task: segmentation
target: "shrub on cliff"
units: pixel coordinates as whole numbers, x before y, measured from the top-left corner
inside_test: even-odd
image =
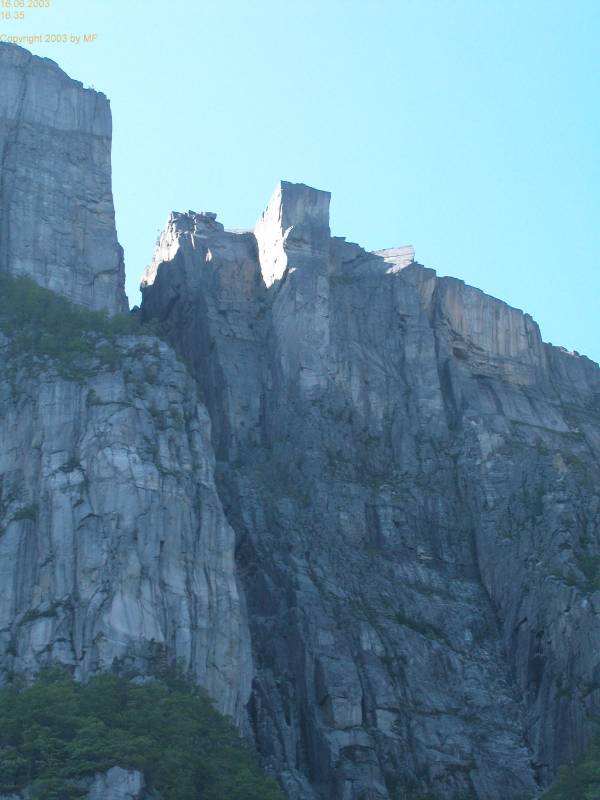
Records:
[[[156,334],[156,327],[152,324],[141,324],[139,316],[132,314],[118,314],[110,316],[104,312],[88,310],[47,289],[43,288],[27,277],[16,277],[6,273],[0,273],[0,329],[9,337],[11,353],[51,358],[68,377],[76,376],[78,362],[95,360],[101,365],[110,369],[116,368],[118,360],[118,350],[115,346],[117,337],[124,335],[135,335]]]
[[[551,787],[543,796],[543,800],[600,800],[600,730],[592,739],[585,755],[576,762],[561,767]]]

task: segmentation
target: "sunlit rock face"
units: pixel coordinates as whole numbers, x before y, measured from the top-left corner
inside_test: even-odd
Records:
[[[172,215],[143,281],[143,315],[162,320],[176,348],[189,360],[212,419],[219,492],[238,538],[237,563],[247,598],[255,671],[249,710],[259,751],[277,772],[290,797],[346,800],[418,797],[514,800],[535,795],[559,763],[582,749],[600,705],[600,680],[593,654],[600,643],[594,570],[599,565],[600,370],[591,361],[544,344],[532,318],[469,286],[416,264],[412,247],[370,253],[329,233],[329,193],[282,181],[253,232],[229,232],[211,215]]]
[[[329,232],[329,193],[281,181],[254,231],[228,231],[212,212],[172,213],[143,279],[142,319],[160,322],[173,348],[154,336],[115,337],[111,363],[89,354],[67,375],[53,360],[19,352],[17,336],[0,338],[0,677],[62,661],[81,679],[116,666],[145,677],[160,660],[177,661],[253,739],[265,764],[276,773],[291,800],[521,800],[535,797],[560,763],[582,752],[600,710],[600,674],[596,656],[600,643],[600,369],[588,359],[545,344],[532,317],[454,279],[417,264],[410,245],[372,253]],[[2,137],[0,269],[25,275],[85,306],[115,311],[124,308],[121,253],[116,241],[110,192],[110,117],[105,99],[70,80],[52,63],[0,44],[0,130]],[[143,776],[110,772],[97,777],[98,792],[140,793]]]
[[[111,146],[112,126],[109,102],[105,96],[69,78],[53,61],[37,57],[17,46],[0,42],[0,270],[31,277],[39,283],[90,309],[102,309],[111,313],[126,310],[123,253],[117,239],[111,185]]]
[[[249,694],[252,671],[245,607],[234,572],[234,533],[226,519],[213,480],[214,461],[208,414],[199,402],[193,381],[168,345],[152,337],[123,337],[117,341],[118,364],[111,369],[91,357],[77,365],[88,374],[71,378],[62,375],[50,361],[45,363],[12,352],[9,339],[1,338],[0,353],[0,665],[4,674],[14,671],[33,675],[43,665],[57,661],[68,666],[79,680],[116,667],[144,675],[153,673],[162,663],[179,661],[188,674],[211,693],[220,709],[241,723]]]
[[[270,287],[275,281],[280,280],[288,269],[296,269],[303,265],[314,268],[320,263],[327,264],[330,234],[329,223],[329,210],[330,194],[304,185],[281,181],[275,191],[266,209],[256,225],[254,232],[257,242],[262,276],[266,286]]]
[[[170,347],[153,336],[121,337],[110,344],[112,359],[106,364],[98,354],[108,343],[99,341],[97,354],[82,355],[66,374],[57,361],[20,351],[16,330],[0,338],[0,679],[13,672],[32,674],[52,661],[67,665],[79,680],[116,667],[140,675],[152,674],[161,663],[177,663],[215,698],[218,708],[243,726],[253,672],[245,606],[234,564],[235,535],[224,514],[214,482],[214,459],[208,414],[198,398],[196,384]],[[84,307],[113,313],[126,309],[122,252],[116,238],[110,174],[111,118],[107,98],[68,78],[55,63],[14,46],[0,45],[0,145],[2,152],[0,183],[0,269],[30,278]]]

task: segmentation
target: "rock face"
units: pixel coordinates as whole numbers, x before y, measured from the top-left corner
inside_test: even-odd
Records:
[[[80,679],[120,664],[146,675],[163,656],[180,659],[196,680],[208,689],[221,710],[241,722],[249,692],[252,670],[245,609],[234,571],[234,534],[225,517],[213,480],[214,457],[210,440],[210,422],[186,370],[166,344],[151,337],[127,337],[117,340],[118,359],[110,368],[95,359],[83,360],[72,379],[59,373],[51,361],[36,361],[13,352],[6,337],[0,347],[0,609],[0,668],[32,674],[43,664],[56,661],[69,665]]]
[[[127,309],[124,282],[123,252],[117,240],[111,186],[110,160],[112,127],[109,103],[106,97],[69,78],[53,61],[37,57],[15,45],[0,43],[0,245],[0,270],[30,276],[39,283],[90,309],[103,309],[111,313]]]
[[[146,792],[144,776],[138,771],[129,771],[115,766],[106,773],[97,774],[92,781],[88,789],[87,800],[151,800],[151,796]]]
[[[143,280],[143,318],[160,321],[175,350],[154,336],[122,336],[111,343],[108,362],[100,340],[94,355],[81,356],[69,374],[53,359],[19,352],[19,335],[0,335],[0,670],[33,673],[50,661],[66,663],[80,679],[117,664],[146,676],[160,659],[178,659],[252,738],[292,800],[521,800],[535,797],[560,763],[582,751],[600,711],[600,370],[593,362],[544,343],[531,317],[462,283],[417,264],[410,246],[371,253],[329,233],[329,193],[282,181],[253,233],[226,231],[212,212],[172,214]],[[0,203],[0,269],[25,275],[85,306],[114,312],[124,308],[122,258],[115,234],[110,182],[110,115],[106,99],[68,79],[54,63],[0,44]],[[89,797],[144,798],[143,775],[116,769],[89,780]]]
[[[372,253],[329,234],[328,193],[282,182],[253,233],[227,232],[212,214],[172,214],[143,281],[143,316],[161,319],[173,344],[189,362],[212,420],[219,493],[237,536],[237,565],[247,598],[255,671],[249,708],[256,744],[293,799],[346,800],[432,797],[513,800],[535,796],[560,762],[582,750],[600,706],[600,675],[594,653],[600,644],[600,540],[600,369],[588,360],[544,344],[532,318],[471,287],[416,264],[410,247]]]
[[[77,787],[85,791],[85,800],[158,800],[153,794],[147,791],[144,776],[138,771],[114,767],[104,773],[98,773],[91,778],[77,783]],[[19,795],[0,795],[0,800],[30,800],[33,791],[28,788]]]

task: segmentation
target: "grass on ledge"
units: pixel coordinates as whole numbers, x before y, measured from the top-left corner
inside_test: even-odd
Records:
[[[142,324],[137,314],[118,314],[111,316],[101,311],[91,311],[77,305],[47,289],[39,286],[30,278],[13,276],[7,273],[0,273],[0,330],[10,338],[10,354],[52,358],[61,372],[69,377],[77,377],[83,362],[94,357],[100,366],[111,368],[118,366],[120,355],[115,343],[118,336],[129,335],[155,335],[159,332],[154,324]]]

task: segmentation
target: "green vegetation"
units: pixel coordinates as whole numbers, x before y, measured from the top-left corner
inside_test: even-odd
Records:
[[[86,791],[76,785],[78,780],[113,767],[134,768],[143,772],[149,785],[166,800],[283,800],[283,796],[272,779],[261,774],[250,749],[240,738],[232,724],[215,710],[205,695],[179,678],[137,686],[123,677],[108,675],[95,677],[86,685],[77,684],[61,667],[47,668],[31,686],[13,685],[0,690],[0,793],[18,792],[27,786],[32,787],[32,800],[68,800],[84,796]]]
[[[395,621],[404,627],[408,627],[426,638],[436,641],[443,640],[446,639],[441,631],[428,624],[420,622],[408,617],[400,612],[395,614]]]
[[[37,510],[35,506],[26,506],[16,511],[13,517],[13,521],[26,520],[30,520],[34,521],[37,516]]]
[[[155,326],[142,324],[138,316],[127,314],[118,314],[110,317],[104,312],[87,310],[50,291],[39,286],[29,278],[0,273],[0,328],[10,339],[11,354],[53,359],[60,372],[67,377],[77,377],[88,374],[84,368],[94,362],[108,369],[116,369],[120,360],[120,352],[116,342],[117,336],[156,334]]]
[[[586,591],[591,593],[600,589],[600,556],[584,555],[579,560],[579,566],[586,579]]]
[[[57,611],[61,608],[62,604],[58,602],[51,604],[47,609],[41,610],[31,610],[26,613],[21,620],[21,624],[22,624],[43,618],[51,618],[57,616]]]
[[[554,782],[551,787],[543,796],[543,800],[600,800],[600,731],[593,737],[586,755],[577,761],[560,768]]]
[[[600,556],[584,554],[579,556],[576,562],[580,572],[583,573],[584,580],[576,573],[571,569],[563,579],[569,586],[573,586],[577,588],[582,592],[586,594],[592,594],[600,589]]]

